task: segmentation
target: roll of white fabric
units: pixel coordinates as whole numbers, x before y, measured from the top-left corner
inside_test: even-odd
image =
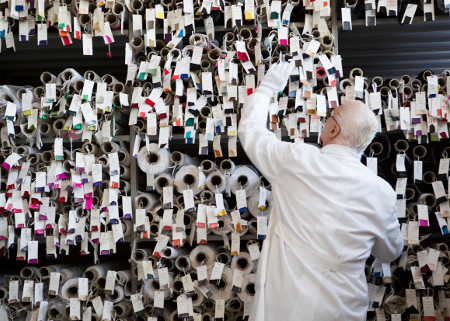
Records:
[[[115,304],[120,302],[120,301],[124,300],[125,296],[125,292],[124,287],[120,285],[116,285],[114,288],[114,290],[111,294],[108,290],[108,292],[105,292],[105,299],[111,301]]]
[[[170,288],[162,289],[160,287],[159,280],[157,279],[152,279],[150,280],[146,280],[144,286],[144,292],[152,299],[154,299],[155,293],[155,291],[160,291],[160,290],[164,291],[164,298],[168,300],[171,296],[171,290]],[[173,280],[173,274],[169,272],[169,284],[172,284]]]
[[[20,277],[24,279],[33,279],[36,277],[38,270],[38,268],[37,267],[33,267],[29,266],[31,267],[25,267],[21,269],[20,273]]]
[[[176,258],[175,263],[176,268],[181,271],[190,271],[192,267],[191,261],[188,255],[181,255]]]
[[[198,170],[197,166],[193,165],[188,165],[180,168],[175,175],[174,184],[178,192],[178,193],[182,194],[184,190],[191,189],[194,195],[198,195],[202,191],[198,185]]]
[[[227,266],[225,266],[223,270],[222,276],[220,282],[215,282],[209,283],[209,289],[212,294],[212,298],[213,300],[217,300],[221,299],[228,300],[231,298],[232,288],[232,273],[233,275],[231,268]],[[209,280],[211,276],[211,273],[209,273]]]
[[[133,311],[131,302],[127,300],[123,300],[119,302],[114,304],[113,309],[116,314],[117,317],[121,318],[125,318],[131,314],[132,312]]]
[[[208,174],[206,181],[206,186],[211,192],[216,193],[221,193],[225,190],[226,186],[226,184],[225,175],[221,172],[217,170]]]
[[[241,251],[239,255],[235,256],[233,256],[231,264],[231,267],[234,271],[234,269],[238,269],[242,271],[244,275],[248,274],[252,272],[254,267],[254,264],[250,257],[250,254],[247,252]]]
[[[85,267],[79,266],[74,265],[69,268],[62,269],[60,270],[61,276],[61,281],[64,282],[70,279],[78,277],[81,277],[84,271],[85,271]]]
[[[250,234],[255,235],[257,234],[257,219],[255,218],[253,218],[248,221],[248,230]]]
[[[146,211],[150,211],[154,209],[159,204],[159,200],[157,196],[153,194],[147,193],[138,193],[136,197],[134,199],[134,203],[135,209],[145,209]]]
[[[67,264],[61,264],[59,265],[52,265],[39,268],[38,273],[37,271],[37,276],[39,279],[47,277],[50,277],[51,272],[60,272],[62,269],[69,268],[73,265]]]
[[[66,315],[66,305],[64,302],[60,301],[53,301],[50,306],[48,310],[47,315],[49,319],[58,321],[64,319]]]
[[[272,192],[269,190],[267,190],[266,195],[266,210],[258,209],[259,201],[259,189],[257,189],[249,198],[247,201],[248,209],[252,216],[256,218],[256,217],[264,215],[264,216],[268,216],[270,219],[270,214],[272,210],[274,201],[273,198]]]
[[[106,277],[108,269],[109,270],[116,270],[122,268],[123,268],[124,262],[120,263],[122,264],[117,264],[120,262],[106,262],[108,263],[104,263],[91,266],[87,268],[83,274],[83,276],[89,279],[89,282],[94,283],[100,278],[102,277]]]
[[[197,307],[202,305],[205,300],[205,298],[201,291],[198,288],[198,282],[197,280],[193,282],[194,284],[194,289],[196,296],[192,298],[193,307]]]
[[[236,167],[234,163],[231,159],[225,159],[221,161],[220,166],[220,170],[225,173],[230,173],[231,175],[234,171]]]
[[[171,153],[170,157],[170,161],[174,164],[178,166],[194,165],[198,166],[199,165],[199,161],[196,159],[186,154],[182,153],[178,151],[175,151]]]
[[[117,271],[117,276],[119,283],[124,284],[131,281],[131,271],[129,270],[124,270],[120,271]]]
[[[135,249],[132,255],[132,259],[135,261],[144,261],[150,254],[151,256],[151,251],[148,249]]]
[[[223,215],[225,216],[218,217],[218,224],[219,224],[218,228],[212,229],[211,230],[213,234],[218,235],[228,234],[231,233],[231,219],[230,215]]]
[[[237,293],[238,297],[245,303],[250,303],[252,302],[255,291],[256,275],[254,274],[248,274],[243,276],[242,281],[242,288],[240,293]]]
[[[170,153],[168,149],[160,149],[157,144],[152,143],[150,146],[150,153],[148,153],[146,145],[141,148],[138,154],[138,164],[140,169],[145,173],[151,172],[155,175],[168,171],[171,165],[170,160]]]
[[[185,249],[181,248],[176,248],[168,246],[166,246],[162,251],[161,256],[168,259],[173,260],[177,259],[180,255],[185,255],[186,252]]]
[[[217,166],[213,161],[206,159],[200,163],[200,167],[201,167],[204,174],[207,175],[217,169]]]
[[[61,293],[60,295],[63,300],[67,302],[69,302],[71,297],[72,298],[77,298],[78,296],[78,276],[74,278],[68,279],[63,285],[61,289]]]
[[[57,84],[60,85],[67,82],[68,86],[72,85],[76,82],[80,80],[84,80],[84,77],[78,73],[75,69],[71,68],[67,68],[57,76]]]
[[[191,261],[192,265],[194,269],[201,265],[205,265],[206,266],[208,270],[212,269],[214,265],[216,253],[216,251],[212,246],[208,245],[198,245],[189,253],[189,257]]]
[[[259,176],[257,172],[253,168],[249,166],[242,165],[236,167],[231,176],[230,179],[231,190],[234,195],[236,190],[243,189],[246,191],[246,195],[252,195],[257,189],[259,185]]]
[[[217,251],[217,254],[215,258],[215,261],[228,265],[230,265],[232,260],[232,258],[229,250],[228,250],[224,247],[219,247]]]
[[[163,194],[163,188],[167,186],[173,186],[174,184],[174,180],[171,174],[169,173],[162,173],[155,177],[155,186],[157,193],[162,194]]]

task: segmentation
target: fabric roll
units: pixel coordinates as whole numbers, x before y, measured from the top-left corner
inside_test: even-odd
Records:
[[[190,259],[188,255],[180,255],[176,258],[175,262],[175,265],[178,270],[183,271],[190,271],[192,267],[192,265]]]
[[[69,280],[65,281],[61,289],[61,293],[60,295],[62,299],[66,302],[69,302],[71,298],[77,298],[78,296],[78,277],[74,277],[76,278],[67,279]]]
[[[156,195],[148,193],[138,193],[134,200],[134,205],[135,209],[144,209],[147,211],[154,210],[159,203],[159,200]]]
[[[252,167],[244,165],[236,167],[231,176],[230,179],[231,190],[234,195],[236,190],[243,189],[245,190],[247,195],[252,195],[257,189],[259,185],[259,175]]]
[[[84,271],[85,271],[85,267],[83,266],[72,266],[69,268],[65,268],[60,270],[61,276],[61,281],[64,282],[70,279],[78,277],[81,277]]]
[[[243,276],[242,281],[242,288],[241,292],[237,294],[240,300],[245,303],[251,303],[255,294],[255,290],[256,276],[255,274],[248,274]]]
[[[148,249],[136,249],[132,254],[132,259],[135,261],[144,261],[150,254],[151,256],[151,251]]]
[[[67,83],[67,87],[73,85],[76,81],[85,79],[84,78],[84,77],[78,73],[75,69],[71,68],[68,68],[63,71],[57,76],[57,84],[64,85],[62,84]]]
[[[123,286],[119,285],[115,285],[114,290],[111,294],[109,291],[105,293],[105,299],[111,301],[115,304],[120,302],[124,300],[125,298],[125,291]]]
[[[122,284],[124,284],[131,281],[131,271],[129,270],[123,270],[121,271],[117,271],[117,277],[118,281]]]
[[[56,83],[56,76],[47,71],[44,71],[40,76],[40,80],[42,83],[44,85],[52,83]]]
[[[155,183],[155,186],[157,193],[162,194],[163,194],[163,188],[169,186],[173,186],[174,184],[174,180],[171,174],[169,173],[161,173],[154,179]]]
[[[247,199],[247,204],[250,214],[254,217],[262,216],[262,215],[270,217],[274,202],[272,192],[269,190],[266,191],[266,209],[260,209],[258,208],[259,202],[259,190],[257,190]]]
[[[212,246],[208,245],[198,245],[189,253],[189,257],[191,261],[193,269],[194,268],[196,268],[201,265],[206,265],[208,270],[213,268],[215,260],[216,251],[215,250]]]
[[[204,174],[207,175],[217,169],[217,165],[212,161],[207,159],[205,160],[204,160],[200,163],[200,167],[201,167]]]
[[[217,235],[221,235],[226,234],[224,235],[231,233],[231,219],[230,215],[223,215],[225,216],[218,217],[218,228],[211,229],[213,234]]]
[[[228,301],[226,305],[226,309],[234,312],[238,312],[238,311],[242,310],[244,305],[242,300],[238,297],[233,297]],[[248,276],[248,275],[244,277],[247,278]]]
[[[250,257],[250,254],[247,252],[241,251],[239,255],[235,256],[233,256],[231,264],[231,267],[234,271],[234,269],[238,269],[242,271],[244,275],[248,274],[252,272],[254,267],[254,264]]]
[[[168,170],[171,165],[170,160],[170,154],[168,149],[160,149],[157,144],[152,143],[150,146],[150,153],[148,153],[146,145],[141,148],[138,154],[138,163],[139,167],[144,173],[153,172],[154,175],[157,175]]]
[[[155,279],[147,280],[146,279],[144,286],[144,293],[145,293],[152,299],[154,299],[155,293],[155,291],[164,291],[164,298],[168,300],[171,296],[171,290],[170,288],[162,289],[160,287],[159,281],[156,277]],[[169,284],[172,284],[173,280],[173,274],[169,272]]]
[[[194,195],[198,195],[201,191],[198,185],[199,181],[198,180],[198,170],[197,166],[193,165],[188,165],[180,168],[175,175],[174,181],[174,185],[179,193],[182,194],[184,190],[191,189]]]
[[[123,268],[126,268],[129,263],[125,261],[116,261],[114,262],[110,262],[94,265],[87,268],[83,274],[83,278],[84,277],[88,278],[90,283],[94,282],[94,283],[101,277],[106,277],[107,271],[111,269],[112,270],[119,270]]]
[[[118,151],[118,156],[120,164],[127,167],[130,166],[131,158],[131,157],[130,153],[126,150],[121,149],[121,150]]]
[[[233,174],[236,167],[234,163],[231,159],[225,159],[221,161],[220,165],[220,169],[222,172],[227,173]]]
[[[220,281],[216,282],[210,282],[209,285],[209,289],[212,295],[212,300],[217,300],[221,299],[228,300],[231,298],[232,290],[232,282],[233,278],[232,277],[233,273],[231,268],[227,266],[225,266],[223,270],[223,272]],[[210,273],[209,276],[209,280],[211,276],[211,274]]]
[[[223,193],[223,191],[225,191],[226,186],[226,182],[225,175],[221,172],[217,170],[209,173],[206,180],[206,186],[211,192],[216,193]]]
[[[69,268],[73,265],[67,264],[61,264],[59,265],[52,265],[39,268],[38,272],[37,273],[37,278],[41,279],[43,278],[50,277],[51,272],[60,272],[62,269]]]
[[[132,312],[133,311],[131,302],[127,300],[123,300],[119,302],[115,304],[114,303],[113,309],[116,314],[119,318],[125,318],[129,316]]]
[[[174,164],[179,166],[194,165],[198,166],[199,165],[199,161],[196,159],[186,154],[182,153],[178,151],[175,151],[171,153],[170,157],[170,161]]]
[[[37,267],[33,267],[29,266],[31,267],[25,267],[20,270],[20,277],[27,280],[32,279],[33,279],[36,277],[38,270],[38,268]]]
[[[185,255],[186,251],[184,249],[180,248],[176,248],[168,246],[166,246],[162,251],[161,256],[168,259],[173,260],[177,259],[180,255]]]
[[[47,315],[49,318],[49,319],[58,321],[60,320],[64,320],[64,319],[66,315],[66,304],[61,301],[55,301],[50,305],[48,310]]]
[[[257,234],[257,219],[255,218],[253,218],[249,220],[248,225],[248,230],[250,234],[255,235]]]
[[[218,247],[217,249],[217,253],[215,259],[215,261],[228,265],[230,265],[232,260],[232,258],[229,250],[224,247]]]

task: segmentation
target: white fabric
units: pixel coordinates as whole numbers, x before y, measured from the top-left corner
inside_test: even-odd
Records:
[[[395,260],[401,253],[403,246],[395,205],[396,194],[388,183],[376,176],[360,162],[359,155],[349,148],[341,145],[328,145],[321,149],[308,144],[281,142],[266,127],[269,99],[264,91],[258,89],[248,99],[244,108],[239,129],[239,138],[246,153],[253,163],[271,183],[275,203],[270,218],[268,234],[263,246],[257,273],[256,293],[253,303],[250,321],[262,321],[335,320],[358,321],[365,320],[368,303],[367,283],[364,273],[364,262],[371,253],[383,262]]]

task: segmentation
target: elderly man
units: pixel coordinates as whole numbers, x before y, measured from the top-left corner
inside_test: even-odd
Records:
[[[284,88],[294,65],[287,63],[281,63],[271,67],[258,89],[248,98],[244,107],[239,129],[239,137],[243,147],[251,161],[270,180],[275,203],[271,214],[267,237],[263,247],[257,273],[256,293],[252,307],[250,321],[320,321],[324,320],[357,321],[365,320],[368,306],[368,292],[364,269],[366,259],[371,254],[383,262],[391,262],[401,255],[403,244],[396,214],[396,194],[388,183],[375,175],[360,162],[361,155],[373,138],[378,127],[378,123],[372,111],[360,102],[348,101],[334,110],[334,114],[327,120],[321,135],[323,149],[302,143],[281,142],[266,127],[270,98]]]

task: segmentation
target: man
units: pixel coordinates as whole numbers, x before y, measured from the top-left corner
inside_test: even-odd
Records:
[[[275,202],[271,215],[267,237],[263,247],[257,273],[256,294],[252,305],[251,321],[319,321],[326,320],[365,321],[368,304],[368,291],[364,270],[366,258],[371,254],[383,262],[391,262],[401,255],[403,245],[396,213],[396,194],[388,183],[375,175],[360,162],[361,154],[374,137],[378,124],[373,112],[360,102],[350,101],[335,109],[333,114],[326,122],[321,137],[323,148],[319,149],[309,144],[281,142],[266,127],[270,98],[284,89],[294,64],[282,63],[271,67],[255,93],[248,98],[244,107],[239,128],[239,137],[243,147],[251,161],[270,181]]]

